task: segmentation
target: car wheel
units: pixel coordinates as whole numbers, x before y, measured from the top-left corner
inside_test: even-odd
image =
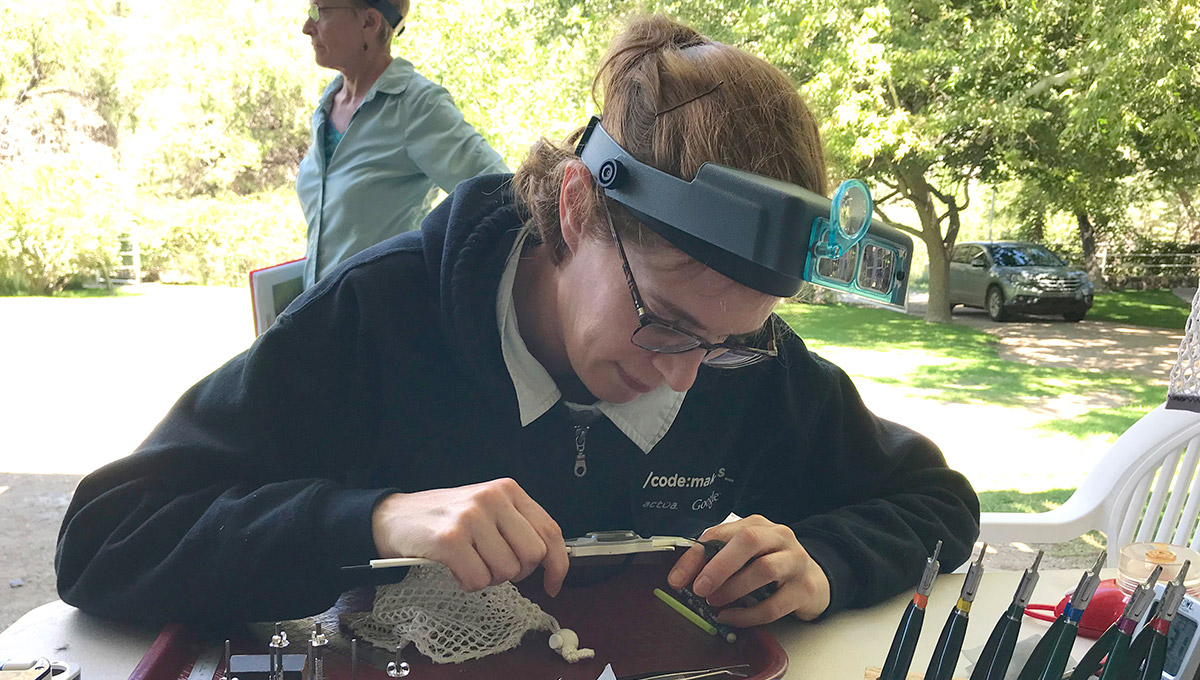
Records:
[[[1005,321],[1008,317],[1008,313],[1004,306],[1005,301],[1003,291],[997,286],[989,287],[986,297],[986,307],[989,317],[994,321]]]
[[[1069,322],[1078,322],[1082,321],[1085,317],[1087,311],[1079,311],[1075,312],[1064,313],[1064,319]]]
[[[949,303],[948,306],[948,313],[952,316],[955,308],[958,306],[958,303]]]

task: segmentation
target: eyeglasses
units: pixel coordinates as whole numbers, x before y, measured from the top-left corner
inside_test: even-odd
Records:
[[[776,316],[772,313],[767,322],[770,331],[767,348],[759,348],[731,342],[711,343],[696,335],[656,316],[646,310],[630,267],[622,242],[609,213],[608,218],[611,233],[617,246],[628,285],[639,319],[639,326],[631,336],[631,341],[637,346],[648,351],[663,354],[679,354],[700,348],[706,351],[702,363],[713,368],[726,369],[742,368],[777,356],[776,341]],[[605,202],[606,214],[608,208]]]
[[[308,7],[307,17],[315,23],[320,21],[322,17],[322,13],[329,10],[342,9],[356,9],[355,7],[349,6],[321,6],[314,4],[310,4]]]

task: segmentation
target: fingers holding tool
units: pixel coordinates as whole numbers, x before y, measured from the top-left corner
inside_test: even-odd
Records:
[[[556,522],[513,479],[499,479],[467,486],[388,496],[376,506],[372,516],[372,528],[377,550],[381,558],[406,556],[427,558],[446,565],[463,588],[469,592],[528,576],[540,565],[545,567],[544,586],[549,594],[556,596],[567,573],[568,559],[561,531]]]
[[[668,582],[677,589],[690,585],[693,592],[715,607],[726,607],[717,618],[721,623],[742,627],[771,622],[791,613],[808,621],[820,615],[829,605],[829,584],[825,574],[799,543],[789,527],[771,522],[760,516],[752,516],[737,521],[712,527],[702,534],[699,546],[694,546],[682,555],[668,576]],[[745,606],[728,606],[742,601]]]

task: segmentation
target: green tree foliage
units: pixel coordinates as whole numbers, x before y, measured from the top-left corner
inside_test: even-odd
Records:
[[[0,167],[0,291],[28,290],[40,294],[50,294],[60,291],[80,272],[111,272],[118,262],[119,236],[130,231],[131,226],[124,211],[132,192],[120,183],[120,176],[104,167],[112,161],[101,152],[90,157],[59,155],[17,168]]]
[[[842,0],[833,5],[795,0],[773,15],[777,25],[760,44],[795,55],[787,62],[819,113],[836,174],[863,176],[882,186],[883,211],[899,201],[913,208],[920,226],[911,230],[928,248],[930,272],[929,321],[946,321],[947,256],[959,233],[973,183],[1014,179],[1026,183],[1022,212],[1032,215],[1034,202],[1046,199],[1041,217],[1064,212],[1077,220],[1084,257],[1096,251],[1095,242],[1122,228],[1130,202],[1147,195],[1148,177],[1181,176],[1180,186],[1194,187],[1195,128],[1179,123],[1196,110],[1196,6],[1192,3],[1084,2],[1080,0],[1001,1],[962,3],[928,0]],[[1135,139],[1145,136],[1141,148],[1155,149],[1160,168],[1154,171]],[[793,26],[792,40],[782,39],[779,23]]]
[[[1023,193],[1045,196],[1045,211],[1070,214],[1076,222],[1084,264],[1098,284],[1104,284],[1096,254],[1102,241],[1134,242],[1129,223],[1130,206],[1171,192],[1185,202],[1200,178],[1194,159],[1199,150],[1194,124],[1200,102],[1193,65],[1199,56],[1197,8],[1182,2],[1133,4],[1121,1],[1103,3],[1103,7],[1090,11],[1090,5],[1069,1],[1040,4],[1037,11],[1016,11],[1009,16],[1018,29],[1032,31],[1048,23],[1051,29],[1039,32],[1049,49],[1034,50],[1030,84],[1003,104],[998,129],[1006,173],[1022,182]]]
[[[304,231],[285,227],[302,218],[291,186],[247,196],[197,197],[185,201],[159,197],[144,199],[139,206],[137,237],[141,247],[143,269],[150,278],[174,281],[194,281],[202,284],[245,285],[249,270],[294,259],[304,253]]]
[[[312,62],[308,39],[300,33],[304,8],[281,0],[258,0],[248,3],[186,0],[180,2],[51,0],[4,7],[0,70],[0,176],[14,179],[0,188],[8,213],[0,216],[0,278],[5,291],[53,292],[78,276],[111,270],[121,234],[132,231],[145,243],[151,274],[209,282],[241,282],[245,270],[302,254],[303,224],[293,198],[281,206],[279,188],[289,186],[308,144],[310,110],[326,76]],[[167,209],[155,197],[165,197],[179,203]]]
[[[326,76],[313,64],[308,38],[300,33],[304,6],[285,0],[257,0],[253,2],[182,0],[175,2],[130,2],[126,15],[120,18],[123,44],[133,54],[163,54],[163,58],[131,60],[124,74],[136,96],[136,124],[131,125],[122,148],[128,169],[147,191],[176,197],[215,196],[227,192],[246,194],[276,188],[290,181],[308,146],[310,111]],[[147,26],[170,28],[146,31]]]
[[[960,232],[973,186],[1009,181],[1010,209],[1033,238],[1067,216],[1080,232],[1078,249],[1087,260],[1105,243],[1129,242],[1139,215],[1160,214],[1137,204],[1168,201],[1180,234],[1200,239],[1200,224],[1193,196],[1200,181],[1200,84],[1198,80],[1200,10],[1195,1],[1067,0],[951,2],[947,0],[753,0],[520,0],[510,3],[446,0],[414,3],[407,31],[392,48],[450,91],[464,114],[515,167],[538,137],[562,139],[597,110],[589,92],[594,68],[624,16],[637,11],[665,11],[716,38],[758,54],[790,74],[821,120],[835,180],[856,175],[874,183],[883,214],[913,214],[910,231],[926,245],[930,269],[930,320],[945,319],[946,255]],[[86,187],[102,178],[122,199],[102,223],[117,231],[136,220],[152,268],[163,276],[234,282],[246,269],[301,255],[303,223],[289,195],[297,166],[308,146],[311,109],[334,72],[316,67],[296,0],[48,0],[35,4],[18,2],[0,14],[0,170],[22,175],[23,186],[62,171],[64,186]],[[37,221],[78,219],[37,206],[54,192],[8,189],[4,195],[23,220],[26,244]],[[16,257],[15,218],[1,218],[0,277],[31,269]],[[73,256],[55,260],[65,269],[105,266]],[[72,164],[54,156],[97,158],[107,148],[107,160]]]
[[[5,28],[0,43],[0,291],[29,291],[44,294],[57,292],[82,272],[111,271],[116,263],[120,235],[130,229],[126,213],[132,188],[118,169],[114,149],[123,114],[118,89],[112,74],[120,70],[121,54],[115,35],[107,29],[106,16],[91,6],[70,7],[54,0],[41,4],[21,3],[0,13]]]

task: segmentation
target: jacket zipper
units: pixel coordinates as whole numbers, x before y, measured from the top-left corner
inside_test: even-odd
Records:
[[[588,431],[590,426],[577,424],[575,426],[575,440],[576,456],[574,466],[574,474],[577,478],[581,478],[585,476],[587,472],[586,451],[586,440]]]

